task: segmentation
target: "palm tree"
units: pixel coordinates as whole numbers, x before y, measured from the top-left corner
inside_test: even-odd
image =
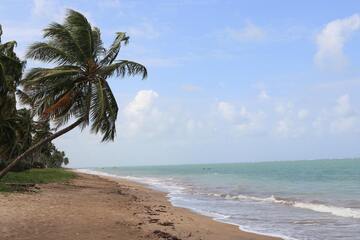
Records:
[[[122,77],[140,74],[144,80],[148,74],[145,67],[138,63],[126,60],[116,60],[122,45],[128,43],[129,37],[123,32],[116,33],[116,37],[109,49],[105,49],[102,42],[99,29],[91,26],[85,17],[80,13],[69,9],[63,24],[53,23],[44,29],[44,37],[48,41],[33,43],[26,54],[27,58],[57,65],[52,68],[32,68],[21,82],[24,91],[29,97],[39,118],[51,120],[57,129],[67,124],[69,120],[74,120],[71,124],[38,142],[17,157],[5,168],[0,173],[0,178],[4,176],[17,162],[43,145],[79,126],[83,128],[90,125],[92,132],[102,134],[102,141],[109,141],[114,139],[116,130],[115,126],[118,110],[118,106],[107,79],[113,76]]]
[[[8,158],[10,160],[12,156],[16,156],[25,151],[33,144],[33,136],[35,124],[31,110],[23,108],[16,111],[15,123],[14,125],[16,136],[16,142],[12,147],[12,151]],[[20,171],[31,168],[31,161],[32,155],[29,155],[21,161],[19,161],[13,169],[16,169],[16,171]]]
[[[42,167],[46,167],[46,162],[50,160],[52,158],[52,154],[55,150],[56,149],[55,145],[51,142],[48,142],[41,147],[37,149],[36,153],[32,154],[31,162],[31,166]],[[50,125],[49,121],[34,121],[33,128],[34,128],[33,141],[35,143],[39,142],[41,140],[51,136],[53,134]]]
[[[25,63],[20,60],[15,54],[14,49],[16,45],[16,41],[12,41],[4,43],[1,43],[2,29],[0,24],[0,165],[4,165],[7,160],[16,153],[16,149],[20,148],[18,138],[19,120],[21,117],[21,112],[19,115],[16,108],[16,96],[15,98],[16,89],[20,81]]]

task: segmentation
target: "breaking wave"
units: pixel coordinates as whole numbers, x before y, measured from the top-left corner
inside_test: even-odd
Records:
[[[288,206],[310,210],[323,213],[328,213],[336,216],[353,218],[360,219],[360,209],[341,207],[323,204],[315,203],[311,203],[301,202],[294,200],[276,197],[272,195],[272,196],[264,198],[252,196],[242,195],[217,194],[216,194],[210,194],[210,195],[223,198],[229,200],[248,200],[260,202],[266,202],[286,205]]]

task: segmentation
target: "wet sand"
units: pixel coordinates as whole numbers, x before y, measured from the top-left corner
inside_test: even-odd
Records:
[[[80,173],[77,178],[65,183],[39,185],[39,192],[0,194],[0,240],[7,240],[61,240],[101,240],[105,239],[128,240],[148,239],[152,240],[159,239],[176,240],[180,239],[201,240],[271,240],[279,239],[240,231],[237,226],[217,222],[208,217],[197,214],[189,210],[172,206],[164,193],[150,189],[140,184],[125,180],[112,179]]]

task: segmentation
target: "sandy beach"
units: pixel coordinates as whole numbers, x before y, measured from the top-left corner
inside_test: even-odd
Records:
[[[217,222],[208,217],[194,213],[189,210],[172,206],[167,199],[164,193],[152,190],[136,183],[125,180],[112,179],[86,174],[78,174],[77,178],[65,183],[61,183],[40,185],[40,190],[35,193],[22,193],[0,194],[0,239],[5,240],[28,240],[43,239],[62,240],[67,239],[71,240],[108,239],[126,240],[133,239],[163,239],[174,240],[178,239],[209,240],[228,240],[232,239],[251,240],[272,240],[277,238],[258,235],[241,231],[236,226]]]

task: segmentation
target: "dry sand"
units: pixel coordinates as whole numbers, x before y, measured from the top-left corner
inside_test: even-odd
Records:
[[[235,239],[246,240],[272,240],[277,238],[258,235],[241,231],[236,226],[217,222],[207,217],[196,214],[189,210],[172,206],[167,199],[164,193],[158,192],[147,188],[139,184],[123,180],[114,180],[87,174],[79,174],[77,178],[67,183],[61,183],[41,185],[38,193],[22,193],[0,194],[0,240],[48,240],[93,240],[114,239],[118,240],[161,239],[174,240],[178,239],[205,240],[231,240]]]

